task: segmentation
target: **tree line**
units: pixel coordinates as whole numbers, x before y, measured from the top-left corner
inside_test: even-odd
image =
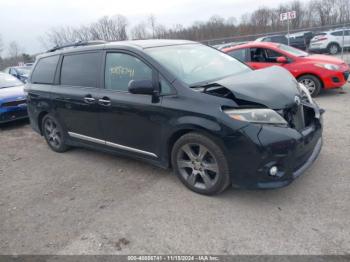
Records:
[[[24,49],[20,46],[18,45],[16,41],[14,41],[10,42],[8,46],[5,46],[1,36],[0,34],[0,70],[2,70],[10,66],[16,65],[20,62],[28,63],[33,61],[34,58],[30,55],[24,52]],[[7,54],[3,57],[2,55],[5,50]]]
[[[294,0],[281,3],[277,8],[260,7],[251,13],[243,14],[239,19],[232,17],[226,19],[218,15],[214,15],[206,21],[198,21],[189,26],[185,26],[178,24],[167,27],[158,22],[155,16],[151,15],[143,21],[129,28],[129,23],[126,17],[122,15],[118,15],[111,17],[104,16],[96,22],[78,27],[66,26],[51,29],[41,39],[42,43],[47,46],[61,45],[65,43],[83,40],[98,40],[117,41],[131,39],[150,39],[155,38],[186,39],[200,41],[228,37],[244,35],[282,31],[286,30],[286,24],[280,21],[279,14],[293,9],[298,13],[296,19],[292,20],[290,26],[292,30],[295,29],[325,26],[346,23],[350,23],[350,4],[349,0],[312,0],[307,2],[299,0]]]

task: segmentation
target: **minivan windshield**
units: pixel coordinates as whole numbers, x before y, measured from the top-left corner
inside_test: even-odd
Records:
[[[187,44],[185,45],[178,45],[150,48],[145,50],[150,56],[169,70],[178,78],[180,79],[190,86],[198,84],[206,83],[251,70],[249,67],[228,55],[225,54],[213,48],[199,44]]]

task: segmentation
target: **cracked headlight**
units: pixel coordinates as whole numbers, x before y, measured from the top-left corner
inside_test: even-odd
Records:
[[[236,120],[262,124],[287,124],[286,120],[280,115],[275,111],[270,109],[231,109],[227,110],[224,110],[225,113],[231,117],[231,118]]]

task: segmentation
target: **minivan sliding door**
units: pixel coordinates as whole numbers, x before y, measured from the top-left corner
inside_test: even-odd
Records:
[[[70,136],[77,139],[81,139],[96,143],[101,142],[103,145],[101,128],[99,127],[98,116],[100,108],[97,102],[99,97],[101,67],[102,57],[102,52],[96,52],[73,53],[64,54],[61,63],[61,68],[59,76],[59,85],[55,86],[52,92],[52,96],[58,116],[66,128]]]

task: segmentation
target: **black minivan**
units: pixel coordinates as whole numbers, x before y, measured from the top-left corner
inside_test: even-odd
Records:
[[[69,46],[55,48],[38,57],[26,88],[28,95],[28,109],[31,125],[38,133],[44,136],[50,148],[57,152],[64,152],[71,146],[83,146],[129,156],[148,161],[163,168],[172,167],[179,178],[188,188],[198,193],[210,195],[221,192],[229,186],[244,188],[275,188],[287,185],[306,170],[318,156],[322,145],[322,111],[310,96],[306,88],[298,83],[289,72],[278,66],[254,71],[244,64],[213,48],[192,41],[172,40],[141,40],[109,43],[82,42]]]

